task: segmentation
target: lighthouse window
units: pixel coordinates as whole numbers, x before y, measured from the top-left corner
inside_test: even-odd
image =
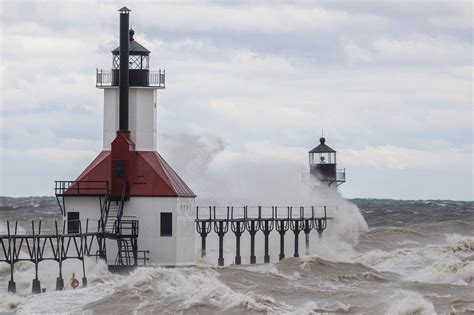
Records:
[[[117,162],[115,162],[115,177],[118,178],[124,178],[125,176],[125,163],[121,161]]]
[[[112,68],[115,69],[119,69],[120,65],[120,56],[118,55],[114,55],[113,58],[113,63]]]
[[[79,216],[79,212],[68,212],[67,215],[67,221],[68,233],[79,233],[80,229],[80,223]]]
[[[160,215],[160,236],[172,236],[172,213],[170,212],[161,212]]]
[[[129,65],[130,69],[140,69],[142,68],[141,63],[141,56],[137,55],[130,55],[129,60]]]
[[[142,56],[142,69],[149,69],[149,56]]]

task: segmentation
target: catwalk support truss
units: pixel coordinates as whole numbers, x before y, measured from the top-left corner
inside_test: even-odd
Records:
[[[333,219],[327,216],[327,210],[326,206],[288,207],[276,207],[278,206],[264,207],[260,206],[254,207],[245,206],[239,207],[222,207],[210,206],[202,208],[197,206],[195,224],[196,222],[196,229],[201,238],[201,257],[206,256],[206,240],[208,235],[213,231],[217,234],[219,241],[219,250],[218,265],[223,267],[224,263],[223,251],[224,245],[224,237],[229,229],[234,233],[236,246],[234,264],[241,265],[241,259],[240,244],[241,236],[247,231],[250,237],[250,264],[256,264],[255,245],[255,237],[258,231],[262,232],[264,236],[264,263],[270,263],[269,246],[269,236],[272,231],[278,231],[280,238],[280,247],[279,260],[285,259],[285,233],[290,230],[294,233],[294,250],[293,257],[299,257],[299,235],[302,231],[305,235],[305,242],[306,254],[309,254],[310,233],[314,228],[320,237],[327,226],[327,220]]]
[[[106,239],[117,240],[118,252],[114,267],[118,269],[132,266],[145,265],[147,260],[146,251],[138,251],[137,245],[138,231],[138,221],[130,220],[115,221],[114,229],[110,232],[106,232],[99,221],[86,220],[84,225],[81,221],[77,222],[78,229],[77,233],[66,233],[66,222],[63,222],[61,229],[54,220],[54,233],[49,232],[45,233],[42,229],[42,221],[37,222],[31,221],[31,229],[27,232],[19,228],[18,222],[12,223],[6,222],[6,234],[0,234],[0,261],[10,265],[10,279],[8,285],[8,292],[16,293],[16,284],[14,278],[15,264],[22,261],[28,261],[33,263],[35,268],[35,274],[32,284],[32,293],[42,293],[41,284],[38,277],[39,263],[45,261],[56,261],[58,265],[58,276],[56,282],[56,290],[64,290],[63,262],[68,259],[78,259],[82,265],[82,285],[87,287],[87,281],[85,265],[85,260],[87,256],[106,260]]]

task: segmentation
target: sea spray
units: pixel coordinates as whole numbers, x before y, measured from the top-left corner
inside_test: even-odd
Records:
[[[377,249],[357,254],[354,260],[380,270],[402,274],[404,279],[430,283],[441,283],[463,285],[474,285],[473,281],[474,277],[474,261],[468,260],[474,254],[474,250],[470,248],[474,238],[457,235],[447,235],[444,242],[441,243],[437,242],[420,246],[414,246],[410,243],[404,246],[391,250],[385,250]]]
[[[128,277],[123,278],[114,288],[114,293],[104,300],[89,306],[93,310],[107,312],[109,305],[120,305],[123,312],[181,312],[185,311],[218,312],[230,312],[273,313],[289,312],[293,309],[284,303],[278,302],[271,298],[252,293],[247,294],[235,291],[220,281],[218,273],[209,267],[204,266],[196,268],[177,268],[173,269],[161,268],[139,268]]]
[[[391,297],[387,307],[386,314],[391,315],[404,315],[413,314],[428,315],[437,314],[434,307],[432,303],[423,298],[420,294],[414,292],[403,290],[397,290]]]

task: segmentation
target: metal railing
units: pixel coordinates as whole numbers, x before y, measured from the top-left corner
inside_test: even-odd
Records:
[[[337,169],[336,174],[336,181],[339,182],[345,182],[346,180],[345,172],[345,168],[343,169]]]
[[[107,181],[55,181],[55,196],[72,195],[104,195],[108,194],[109,190],[109,185]]]
[[[122,236],[134,237],[138,237],[139,233],[139,221],[137,220],[124,220],[118,221],[117,219],[114,224],[114,228],[113,233]]]
[[[196,213],[195,222],[210,221],[226,221],[230,222],[235,221],[249,221],[256,220],[260,221],[265,220],[303,220],[307,219],[311,220],[323,218],[326,219],[332,219],[332,217],[327,217],[327,210],[328,206],[284,206],[280,207],[276,206],[242,206],[238,207],[230,206],[225,207],[211,206],[196,206]]]
[[[113,76],[112,75],[112,71],[104,71],[101,69],[96,69],[96,87],[101,87],[106,86],[104,87],[111,86],[112,86],[112,80]]]
[[[150,258],[149,259],[148,254],[151,252],[148,250],[138,250],[137,253],[137,262],[138,266],[147,266],[147,262],[148,262]]]
[[[152,86],[156,86],[164,88],[165,86],[165,70],[158,69],[160,70],[156,71],[150,71],[149,74],[149,85]]]
[[[301,175],[301,179],[303,182],[322,181],[327,181],[340,183],[344,183],[346,180],[345,172],[345,168],[341,169],[337,169],[335,179],[334,176],[330,177],[326,176],[326,177],[322,179],[308,171],[302,172]]]
[[[118,86],[118,84],[113,84],[113,74],[112,70],[108,70],[96,69],[96,87],[107,87]],[[148,86],[152,87],[165,88],[165,70],[160,69],[157,71],[149,71],[148,76]]]

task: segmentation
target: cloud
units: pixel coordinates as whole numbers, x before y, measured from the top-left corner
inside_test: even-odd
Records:
[[[364,166],[373,167],[379,169],[393,169],[397,170],[414,169],[428,169],[432,170],[441,169],[449,165],[451,170],[464,170],[466,165],[470,163],[472,156],[472,151],[468,150],[420,150],[387,145],[386,146],[370,147],[360,150],[344,150],[344,164],[350,166]]]
[[[91,162],[97,154],[94,150],[66,148],[68,149],[54,147],[41,147],[43,148],[31,149],[6,149],[2,151],[3,158],[10,159],[15,159],[20,157],[24,158],[26,157],[32,160],[42,160],[52,162],[57,166],[64,167],[71,169],[75,169],[80,165],[87,165],[87,162]]]
[[[274,180],[273,166],[286,170],[281,176],[292,176],[305,168],[307,149],[317,144],[321,129],[339,153],[340,161],[352,168],[373,168],[353,179],[361,187],[347,186],[347,193],[372,190],[364,179],[376,178],[381,170],[433,171],[440,177],[452,175],[440,165],[451,161],[466,172],[444,196],[465,199],[466,178],[472,177],[472,71],[471,4],[452,2],[386,2],[360,1],[353,3],[326,1],[310,2],[306,1],[261,3],[257,5],[250,1],[226,3],[212,2],[185,2],[141,2],[132,8],[132,21],[137,40],[151,51],[151,69],[166,68],[168,88],[158,92],[158,133],[163,135],[158,146],[161,152],[185,150],[178,142],[188,143],[188,149],[198,156],[208,149],[216,154],[206,162],[196,162],[186,155],[170,154],[169,160],[203,191],[213,191],[212,187],[188,170],[209,168],[216,184],[227,187],[218,172],[237,177],[241,187],[245,187],[245,177],[258,172]],[[102,106],[102,91],[94,88],[95,68],[110,68],[111,51],[118,43],[117,2],[86,2],[3,2],[0,19],[2,41],[0,71],[2,92],[0,102],[2,168],[12,169],[20,152],[24,152],[24,163],[32,164],[38,154],[43,155],[43,164],[49,173],[75,177],[87,158],[101,150]],[[18,179],[12,172],[3,172],[2,182],[14,182]],[[419,196],[428,196],[433,187],[419,187]],[[387,189],[397,195],[400,182]],[[4,186],[22,190],[21,184]],[[39,171],[31,170],[33,176],[39,176]]]
[[[325,29],[350,22],[347,13],[322,9],[317,7],[301,7],[289,5],[252,5],[224,6],[213,4],[188,4],[178,6],[166,4],[159,6],[162,13],[159,18],[152,18],[154,11],[142,10],[137,10],[136,20],[149,20],[149,27],[167,30],[192,29],[199,32],[253,32],[274,33],[283,33],[305,31],[305,32]]]

